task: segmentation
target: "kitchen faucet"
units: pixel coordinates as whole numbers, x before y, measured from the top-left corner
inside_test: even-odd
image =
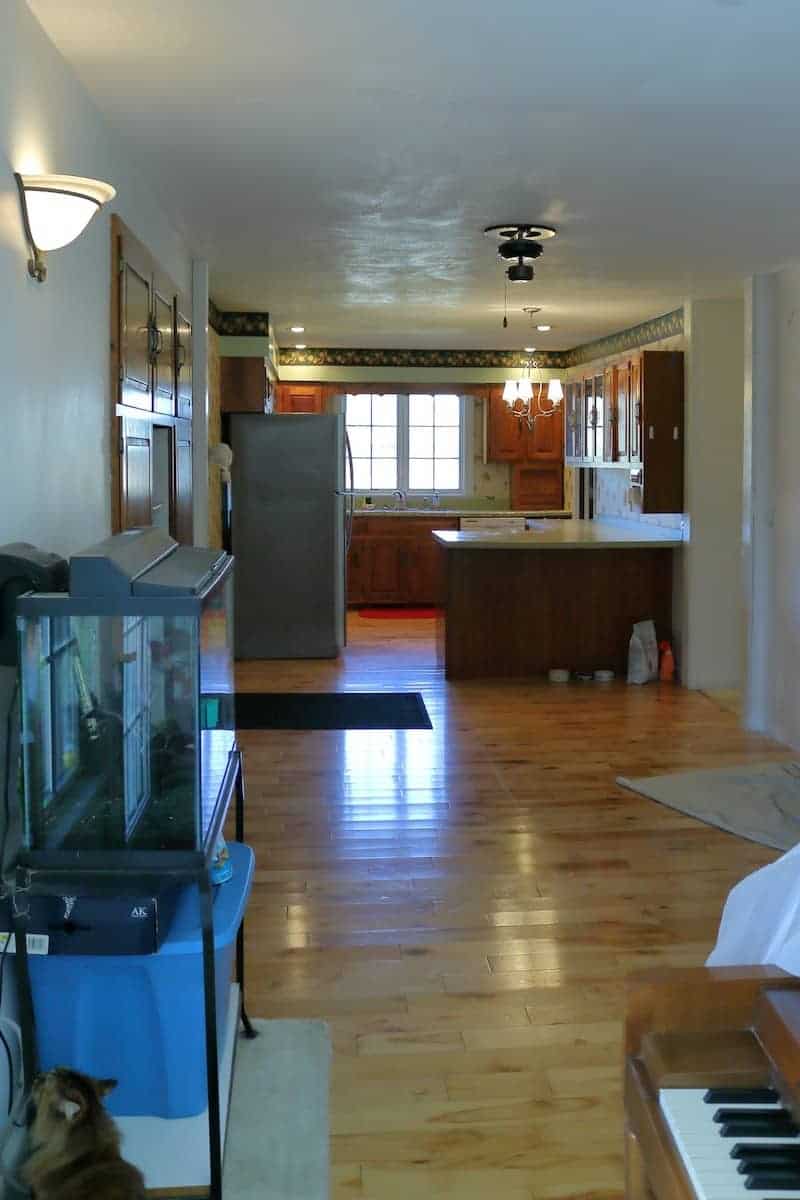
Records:
[[[396,501],[395,507],[398,509],[406,509],[407,501],[406,493],[400,489],[396,489],[392,494],[393,499]]]

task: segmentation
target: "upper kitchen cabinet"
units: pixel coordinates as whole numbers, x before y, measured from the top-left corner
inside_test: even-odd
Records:
[[[632,470],[632,483],[640,482],[642,489],[642,513],[677,513],[683,511],[684,413],[684,357],[681,351],[643,351],[636,364],[635,385],[638,390],[638,398],[632,393],[632,426],[638,425],[641,448],[641,465],[638,470]],[[631,444],[631,459],[633,464],[634,441],[632,437]]]
[[[114,364],[113,394],[115,402],[125,407],[170,416],[191,414],[191,381],[189,373],[189,413],[178,413],[179,374],[177,321],[178,301],[177,289],[145,248],[116,217],[112,221],[117,281],[112,291],[112,357]],[[189,342],[191,327],[187,318],[182,317],[189,331]]]
[[[325,412],[325,387],[321,384],[283,383],[277,385],[275,409],[275,413],[297,413],[320,414]]]
[[[583,438],[584,432],[582,414],[582,406],[583,390],[581,382],[573,382],[565,384],[565,456],[568,464],[575,464],[583,458]]]
[[[633,465],[641,462],[641,442],[642,419],[641,388],[641,361],[638,356],[629,363],[629,460]],[[681,408],[683,395],[683,378],[681,369]]]
[[[244,357],[222,357],[220,362],[221,411],[226,412],[268,412],[268,380],[264,357],[246,356]]]
[[[179,295],[176,301],[176,343],[175,347],[177,378],[177,414],[179,418],[192,419],[192,355],[193,351],[191,318],[187,315],[191,310],[189,302]]]
[[[553,410],[547,398],[547,384],[534,385],[533,405],[542,415],[536,417],[533,428],[529,430],[525,421],[520,422],[525,438],[525,449],[524,458],[528,461],[562,462],[564,455],[564,415],[562,406]]]
[[[487,438],[487,456],[489,461],[498,462],[516,462],[525,459],[526,445],[522,423],[512,412],[502,395],[503,387],[492,387],[489,392],[488,403]]]

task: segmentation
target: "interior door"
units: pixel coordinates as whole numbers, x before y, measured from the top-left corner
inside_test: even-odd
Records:
[[[152,426],[151,454],[151,524],[169,534],[174,527],[173,510],[173,448],[174,432],[171,426],[156,425]]]
[[[121,420],[121,439],[120,443],[121,463],[120,481],[121,487],[121,530],[150,526],[152,517],[152,426],[149,422],[126,417]]]

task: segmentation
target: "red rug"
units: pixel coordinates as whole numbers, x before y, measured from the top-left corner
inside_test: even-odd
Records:
[[[365,607],[358,609],[359,616],[369,619],[403,620],[408,619],[432,619],[438,617],[442,611],[439,607],[417,607],[387,606],[385,607]]]

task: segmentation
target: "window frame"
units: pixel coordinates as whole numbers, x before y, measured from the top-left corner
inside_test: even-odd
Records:
[[[345,431],[347,428],[347,397],[351,395],[394,395],[397,399],[397,487],[393,489],[369,488],[352,488],[354,496],[390,496],[399,489],[408,496],[421,497],[437,495],[456,497],[470,495],[473,489],[473,468],[474,464],[473,439],[474,396],[456,390],[428,389],[421,387],[408,388],[404,391],[372,388],[368,390],[350,390],[344,394]],[[436,488],[410,488],[409,483],[409,450],[410,436],[409,413],[409,399],[410,395],[457,395],[460,403],[460,433],[459,456],[461,482],[459,487],[454,489]]]

